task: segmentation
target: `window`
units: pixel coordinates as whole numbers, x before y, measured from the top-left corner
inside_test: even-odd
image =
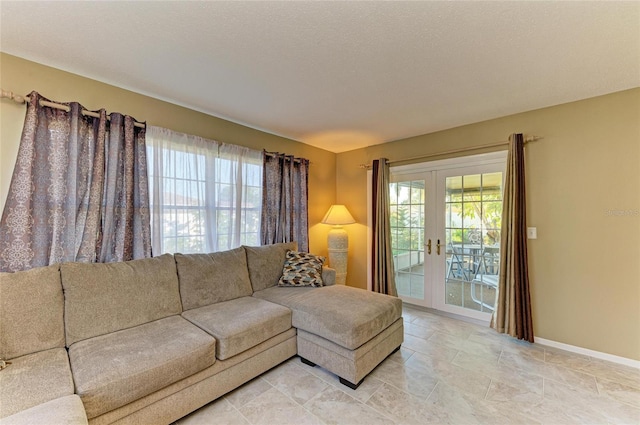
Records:
[[[165,129],[149,126],[147,133],[147,154],[149,171],[152,238],[153,254],[172,253],[202,253],[226,250],[242,245],[259,245],[260,239],[259,235],[262,197],[262,152],[238,146],[224,144],[194,136],[178,133]]]

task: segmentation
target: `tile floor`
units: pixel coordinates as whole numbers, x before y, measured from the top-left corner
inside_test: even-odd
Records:
[[[640,370],[539,345],[531,345],[496,333],[490,329],[423,311],[404,305],[405,339],[401,349],[378,366],[355,391],[340,384],[336,376],[317,366],[313,368],[303,364],[295,357],[221,398],[178,421],[176,425],[207,424],[419,424],[438,423],[471,424],[640,424]]]

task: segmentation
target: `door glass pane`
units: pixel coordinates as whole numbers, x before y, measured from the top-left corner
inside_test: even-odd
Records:
[[[396,196],[390,196],[390,220],[393,256],[396,275],[396,285],[399,296],[423,300],[425,296],[424,265],[424,220],[425,180],[409,180],[390,183],[390,191],[396,191]]]
[[[457,202],[462,200],[462,193],[461,189],[462,185],[462,176],[457,176],[453,177],[446,178],[446,202]]]
[[[499,269],[499,251],[502,205],[502,172],[493,173],[466,175],[447,177],[445,181],[445,240],[446,244],[445,303],[451,305],[489,313],[494,309]]]
[[[397,184],[395,183],[390,183],[389,186],[390,204],[395,205],[393,204],[397,204]]]

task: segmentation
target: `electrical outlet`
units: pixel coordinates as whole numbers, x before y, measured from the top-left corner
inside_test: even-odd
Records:
[[[537,239],[537,228],[535,227],[528,227],[527,230],[527,238],[530,239]]]

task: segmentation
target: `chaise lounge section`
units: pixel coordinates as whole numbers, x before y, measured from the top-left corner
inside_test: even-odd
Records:
[[[402,301],[398,298],[338,285],[328,285],[321,287],[282,287],[278,285],[282,271],[282,263],[287,251],[298,249],[295,243],[246,248],[249,273],[253,286],[253,296],[287,307],[292,310],[292,324],[297,330],[297,353],[305,364],[314,366],[319,365],[337,375],[342,383],[354,389],[358,387],[366,375],[388,356],[398,350],[403,341]]]
[[[297,330],[297,353],[305,363],[313,366],[317,364],[337,375],[342,383],[354,389],[358,387],[366,375],[388,356],[399,348],[403,340],[402,304],[401,299],[338,285],[319,288],[292,288],[272,287],[256,292],[252,295],[292,309],[292,324]]]

